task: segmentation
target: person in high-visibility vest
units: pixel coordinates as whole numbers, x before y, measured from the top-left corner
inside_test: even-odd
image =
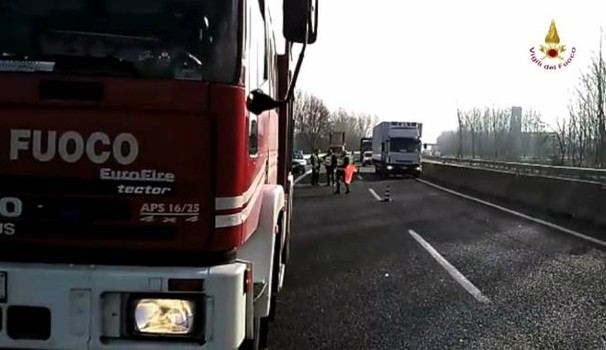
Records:
[[[329,187],[335,184],[335,169],[336,157],[333,153],[331,149],[329,149],[327,153],[324,157],[324,165],[326,170],[327,176],[327,182],[326,186]]]
[[[311,182],[312,186],[315,186],[319,184],[319,177],[320,165],[319,150],[315,149],[311,156],[312,175]]]
[[[336,177],[336,189],[335,194],[340,194],[340,185],[342,181],[345,186],[346,190],[345,194],[350,193],[349,184],[345,180],[345,169],[349,164],[350,160],[347,156],[345,151],[343,151],[337,156]]]
[[[357,172],[357,169],[353,160],[352,162],[348,164],[345,168],[345,182],[346,186],[348,186],[352,183],[354,174]]]

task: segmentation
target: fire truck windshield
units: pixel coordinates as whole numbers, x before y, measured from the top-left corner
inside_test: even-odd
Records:
[[[0,71],[6,72],[41,71],[68,74],[77,74],[201,80],[228,83],[236,81],[239,74],[239,13],[238,0],[57,0],[50,1],[29,0],[0,0]]]

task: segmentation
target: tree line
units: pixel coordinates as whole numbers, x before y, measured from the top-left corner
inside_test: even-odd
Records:
[[[508,109],[494,107],[474,108],[466,110],[457,110],[458,130],[442,133],[438,139],[438,149],[442,155],[488,159],[495,160],[524,161],[582,167],[606,168],[606,65],[603,58],[602,37],[598,51],[593,55],[590,66],[582,73],[581,78],[568,104],[568,115],[558,117],[552,126],[544,122],[541,113],[531,110],[522,112],[516,107]]]
[[[517,161],[521,160],[530,161],[543,161],[551,159],[554,140],[554,135],[547,130],[547,126],[543,121],[539,112],[532,110],[523,111],[519,108],[504,109],[493,106],[481,108],[475,107],[468,110],[457,109],[458,127],[456,131],[444,132],[439,136],[437,142],[439,151],[444,155],[450,156],[480,158],[484,159]]]
[[[370,136],[374,125],[378,124],[379,120],[378,116],[365,113],[358,113],[339,108],[333,111],[329,109],[321,98],[311,93],[301,90],[295,92],[294,108],[293,112],[295,140],[295,150],[302,150],[307,153],[315,149],[326,150],[329,146],[329,136],[330,132],[345,132],[345,139],[346,147],[351,150],[358,150],[361,138]]]

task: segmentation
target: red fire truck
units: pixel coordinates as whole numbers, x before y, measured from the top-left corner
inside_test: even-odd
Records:
[[[267,339],[267,326],[275,311],[275,299],[281,288],[288,255],[293,179],[289,172],[292,150],[292,93],[307,45],[316,41],[318,0],[127,0],[0,0],[0,349],[118,350],[263,348]],[[293,42],[304,44],[293,71],[290,56]]]

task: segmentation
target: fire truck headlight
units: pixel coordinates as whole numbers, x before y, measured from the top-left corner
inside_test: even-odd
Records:
[[[189,299],[179,299],[167,297],[169,298],[131,298],[129,308],[131,311],[130,323],[133,335],[157,337],[168,336],[192,336],[198,333],[200,322],[196,317],[204,317],[200,313],[201,300]]]
[[[387,170],[392,170],[393,168],[393,166],[389,165],[387,166]]]

